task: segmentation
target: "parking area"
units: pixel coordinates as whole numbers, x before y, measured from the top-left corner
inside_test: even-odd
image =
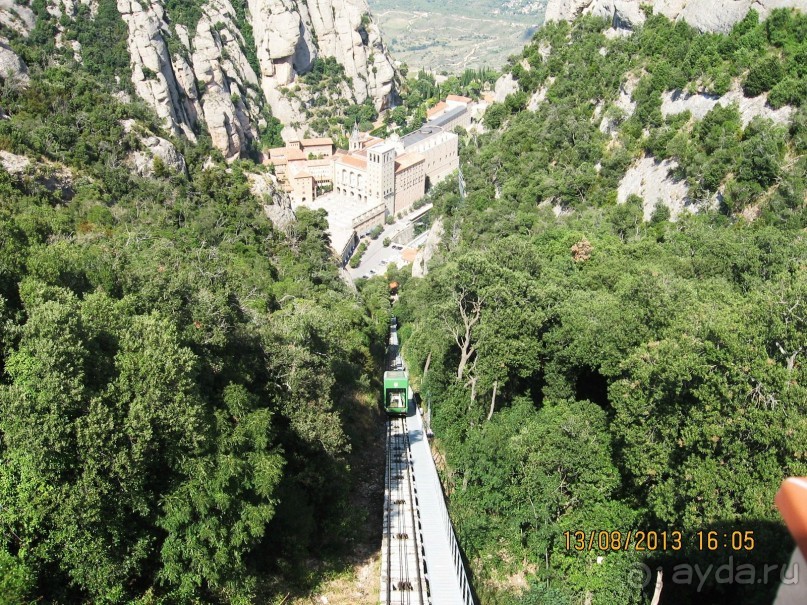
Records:
[[[363,241],[368,241],[368,247],[358,267],[354,269],[347,267],[348,272],[353,280],[360,278],[368,279],[377,275],[384,275],[389,264],[395,264],[400,267],[406,264],[410,264],[413,260],[417,250],[425,240],[427,233],[421,234],[405,245],[393,243],[387,247],[383,247],[383,240],[386,235],[382,233],[376,240],[367,238]]]

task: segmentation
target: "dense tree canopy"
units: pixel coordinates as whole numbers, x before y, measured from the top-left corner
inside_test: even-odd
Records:
[[[155,165],[155,178],[141,178],[127,166],[127,154],[140,149],[139,131],[160,134],[155,117],[140,104],[119,102],[87,71],[33,65],[29,88],[4,87],[0,103],[11,117],[0,124],[0,147],[36,159],[24,174],[0,173],[0,602],[250,603],[280,576],[290,577],[305,557],[351,543],[356,517],[344,514],[355,477],[350,464],[356,433],[343,419],[374,399],[366,376],[377,374],[364,307],[338,276],[322,214],[302,211],[285,232],[273,228],[250,189],[246,172],[259,169],[247,162],[219,163],[205,136],[199,145],[175,142],[186,153],[187,174]],[[125,135],[120,122],[135,119],[140,130]]]
[[[794,109],[789,127],[761,118],[743,121],[737,106],[717,106],[700,121],[688,114],[661,116],[661,91],[699,87],[722,94],[734,78],[753,92],[772,90],[787,78],[801,78],[805,15],[777,10],[762,24],[753,12],[728,35],[698,34],[688,26],[653,15],[633,36],[609,39],[602,32],[608,23],[588,18],[543,27],[511,68],[521,91],[489,109],[484,122],[491,132],[466,139],[461,155],[467,196],[462,200],[454,182],[435,193],[435,207],[443,216],[446,236],[426,278],[408,282],[397,312],[408,329],[403,351],[431,408],[454,520],[485,603],[647,603],[651,594],[629,579],[636,563],[671,567],[682,561],[724,564],[727,553],[700,553],[693,538],[699,529],[753,529],[761,548],[737,557],[755,563],[784,562],[793,548],[771,502],[783,477],[807,473],[807,316],[804,108]],[[660,205],[646,223],[639,196],[616,205],[616,188],[629,163],[647,153],[677,161],[676,178],[685,179],[691,199],[708,200],[721,190],[723,205],[670,221],[669,209]],[[685,542],[680,553],[577,551],[566,547],[564,531],[682,530]],[[669,602],[771,603],[776,585],[729,587],[711,582],[701,591],[668,585]],[[614,104],[624,80],[638,75],[635,113],[626,118]],[[534,111],[524,110],[524,99],[545,85],[546,100]],[[753,223],[739,215],[749,204],[760,208]],[[598,128],[604,115],[615,126]]]

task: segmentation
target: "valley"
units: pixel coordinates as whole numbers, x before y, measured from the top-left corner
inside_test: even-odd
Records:
[[[543,2],[512,2],[505,4],[483,0],[465,3],[453,1],[440,3],[429,0],[413,0],[403,3],[390,0],[371,0],[370,6],[391,52],[396,60],[413,68],[426,68],[438,73],[455,74],[469,68],[491,67],[497,70],[504,64],[508,56],[519,53],[543,20],[545,6]]]

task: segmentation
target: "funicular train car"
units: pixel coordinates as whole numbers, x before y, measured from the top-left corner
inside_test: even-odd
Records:
[[[408,378],[405,372],[400,370],[389,370],[384,373],[384,407],[386,412],[391,415],[400,414],[406,414],[408,410]]]

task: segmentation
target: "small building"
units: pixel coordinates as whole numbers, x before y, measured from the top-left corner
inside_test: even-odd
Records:
[[[314,178],[310,173],[303,171],[293,175],[290,180],[292,197],[299,199],[301,203],[305,203],[309,201],[313,201],[315,197],[315,188],[316,186]]]
[[[461,105],[467,107],[468,109],[473,102],[473,99],[465,96],[455,95],[451,94],[446,97],[446,103],[451,106],[457,106]]]
[[[427,111],[427,122],[426,126],[437,126],[441,127],[447,131],[452,131],[455,127],[460,126],[466,129],[470,127],[471,121],[471,108],[473,104],[473,100],[467,97],[455,95],[449,95],[445,101],[439,103]]]
[[[299,142],[301,151],[307,156],[305,157],[314,156],[312,159],[326,158],[332,156],[334,152],[334,145],[333,140],[329,137],[324,137],[320,138],[303,139]]]
[[[427,110],[427,120],[429,120],[440,115],[445,112],[448,107],[448,103],[441,101],[431,108]]]

